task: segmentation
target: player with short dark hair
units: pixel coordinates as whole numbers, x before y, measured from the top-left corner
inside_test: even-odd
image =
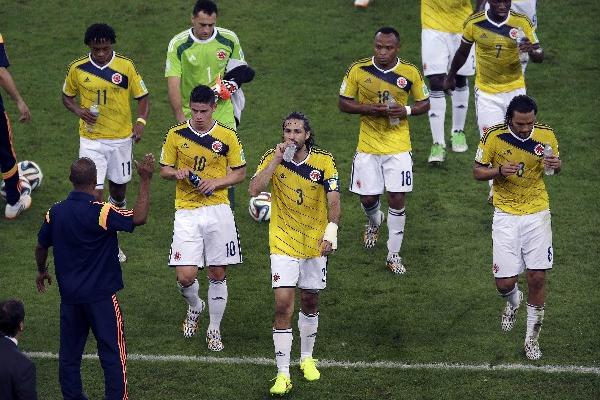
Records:
[[[401,260],[400,253],[406,217],[405,212],[405,194],[412,191],[413,183],[411,145],[408,116],[426,113],[429,108],[429,92],[421,74],[417,67],[397,57],[400,46],[399,35],[395,29],[386,27],[378,30],[374,38],[374,56],[359,60],[349,67],[343,80],[339,94],[339,107],[342,112],[360,115],[360,131],[357,149],[353,161],[350,186],[350,191],[359,195],[362,207],[368,219],[363,239],[365,248],[373,248],[378,238],[380,225],[384,222],[384,214],[380,209],[379,197],[387,190],[388,196],[388,223],[389,235],[386,267],[396,274],[404,274],[406,270]],[[409,95],[415,100],[413,106],[408,105]]]
[[[0,168],[5,185],[6,197],[7,203],[5,209],[5,218],[10,219],[15,218],[31,206],[31,196],[27,193],[20,193],[18,188],[19,178],[18,168],[13,141],[12,128],[7,113],[6,113],[1,95],[0,96]],[[20,94],[10,72],[8,71],[9,61],[5,49],[4,40],[0,33],[0,85],[16,103],[20,113],[19,122],[28,122],[31,118],[31,114],[29,109]]]
[[[337,231],[341,213],[338,175],[333,155],[314,146],[314,133],[306,116],[298,112],[292,112],[284,120],[282,126],[282,141],[273,149],[268,150],[262,158],[250,183],[249,190],[251,196],[256,196],[271,184],[272,190],[272,205],[269,229],[269,238],[272,284],[275,300],[275,317],[273,325],[273,339],[278,373],[274,384],[270,390],[271,394],[282,395],[290,391],[292,387],[289,370],[292,341],[292,318],[296,288],[300,288],[300,311],[298,315],[298,325],[300,336],[300,367],[306,379],[312,381],[320,379],[320,373],[316,367],[316,360],[312,357],[319,320],[318,303],[320,290],[325,289],[327,273],[327,256],[337,249]],[[284,151],[289,146],[296,146],[292,160],[284,161]]]
[[[182,327],[184,337],[190,338],[197,333],[200,313],[205,309],[205,302],[199,297],[198,268],[208,267],[208,302],[210,321],[205,337],[210,351],[221,351],[224,347],[221,336],[220,324],[224,314],[228,297],[226,274],[227,266],[242,263],[242,255],[233,213],[230,207],[227,192],[227,187],[240,183],[245,179],[246,163],[242,147],[235,130],[215,120],[213,114],[217,106],[212,89],[204,84],[194,88],[189,95],[192,118],[169,129],[162,148],[160,161],[161,167],[160,174],[163,179],[176,180],[174,230],[168,266],[175,267],[178,289],[189,305]]]
[[[102,201],[103,196],[104,181],[107,177],[109,184],[109,202],[118,207],[126,209],[126,186],[131,179],[133,167],[132,162],[133,147],[132,142],[139,142],[143,134],[150,107],[148,91],[132,60],[114,51],[113,46],[116,42],[116,36],[113,28],[106,24],[93,24],[86,29],[83,42],[91,48],[89,54],[74,61],[69,65],[67,74],[63,87],[63,103],[67,109],[79,117],[79,127],[80,141],[79,156],[92,158],[97,167],[97,181],[96,186],[97,200]],[[130,100],[132,96],[138,102],[136,122],[132,124]],[[125,255],[120,249],[119,256],[121,262],[127,261]],[[79,95],[79,103],[75,100]]]
[[[524,346],[527,359],[536,360],[542,357],[538,341],[544,315],[545,288],[545,273],[552,268],[554,256],[552,242],[551,218],[548,195],[543,178],[546,169],[551,173],[559,173],[562,165],[559,155],[558,143],[552,127],[536,122],[537,106],[533,99],[525,95],[518,95],[508,104],[505,123],[491,127],[481,139],[476,155],[473,170],[474,178],[481,181],[493,179],[493,204],[495,208],[492,228],[493,250],[493,272],[498,292],[507,302],[501,317],[501,327],[505,332],[513,329],[523,294],[518,288],[518,275],[526,270],[528,288],[527,311],[527,327]],[[553,155],[545,155],[544,147],[550,145]]]

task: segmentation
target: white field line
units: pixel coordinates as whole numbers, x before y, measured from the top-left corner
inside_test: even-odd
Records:
[[[358,362],[327,360],[319,360],[318,364],[322,367],[327,367],[351,369],[389,369],[412,370],[456,370],[479,371],[527,371],[532,372],[588,374],[600,375],[600,367],[591,367],[571,365],[538,365],[516,364],[500,364],[496,365],[486,364],[433,363],[420,363],[410,364],[390,361]],[[199,363],[218,364],[264,365],[275,366],[274,359],[247,357],[220,357],[173,355],[162,355],[128,354],[127,358],[131,361]],[[47,352],[27,352],[28,356],[35,359],[58,359],[58,354]],[[84,354],[83,359],[98,359],[97,354]]]

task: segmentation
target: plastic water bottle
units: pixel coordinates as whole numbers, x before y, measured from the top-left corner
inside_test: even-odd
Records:
[[[90,113],[94,115],[96,118],[98,117],[100,113],[98,104],[91,104],[89,108]],[[94,130],[94,125],[87,124],[87,131],[89,132],[93,132]]]
[[[189,171],[189,180],[192,185],[197,188],[199,187],[201,180],[200,176],[191,171]],[[209,192],[204,195],[209,196],[212,194],[212,193],[213,192]]]
[[[526,37],[522,28],[518,28],[516,42],[517,42],[517,46],[519,46]],[[527,52],[523,52],[518,48],[519,54],[519,58],[521,63],[527,63],[529,59],[529,55]]]
[[[285,148],[283,155],[283,160],[287,162],[291,162],[297,149],[297,147],[295,144],[291,144]]]
[[[395,126],[399,124],[400,123],[400,119],[396,117],[391,117],[390,115],[389,119],[389,123],[391,126]],[[391,96],[389,96],[386,102],[389,111],[391,105],[396,103],[395,99]]]
[[[553,150],[550,144],[546,143],[544,146],[544,149],[543,154],[544,158],[553,156]],[[553,168],[544,167],[544,174],[547,175],[554,175],[555,172]]]

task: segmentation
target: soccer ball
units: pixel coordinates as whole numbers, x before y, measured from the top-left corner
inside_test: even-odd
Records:
[[[31,195],[32,189],[32,187],[29,182],[24,176],[20,176],[19,181],[17,184],[17,188],[20,194],[22,195],[24,194]],[[5,183],[3,180],[0,184],[0,196],[5,199],[6,199]]]
[[[31,186],[32,191],[41,185],[43,178],[43,174],[38,164],[32,161],[26,160],[19,163],[18,164],[19,175],[26,177],[29,182]]]
[[[255,221],[260,222],[269,221],[271,214],[271,193],[267,192],[261,192],[258,196],[250,198],[249,203],[249,214]]]

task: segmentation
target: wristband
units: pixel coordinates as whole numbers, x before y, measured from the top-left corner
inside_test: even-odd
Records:
[[[136,121],[137,122],[141,123],[142,125],[146,126],[147,122],[144,118],[138,117]]]
[[[501,170],[501,166],[499,166],[498,171],[498,173],[501,175],[499,176],[506,177],[502,174]]]
[[[411,107],[409,106],[405,106],[406,111],[406,115],[409,116],[411,115]]]
[[[324,237],[323,235],[323,240],[329,241],[332,245],[332,249],[335,250],[337,249],[337,235],[338,225],[332,222],[329,222],[325,230]]]

